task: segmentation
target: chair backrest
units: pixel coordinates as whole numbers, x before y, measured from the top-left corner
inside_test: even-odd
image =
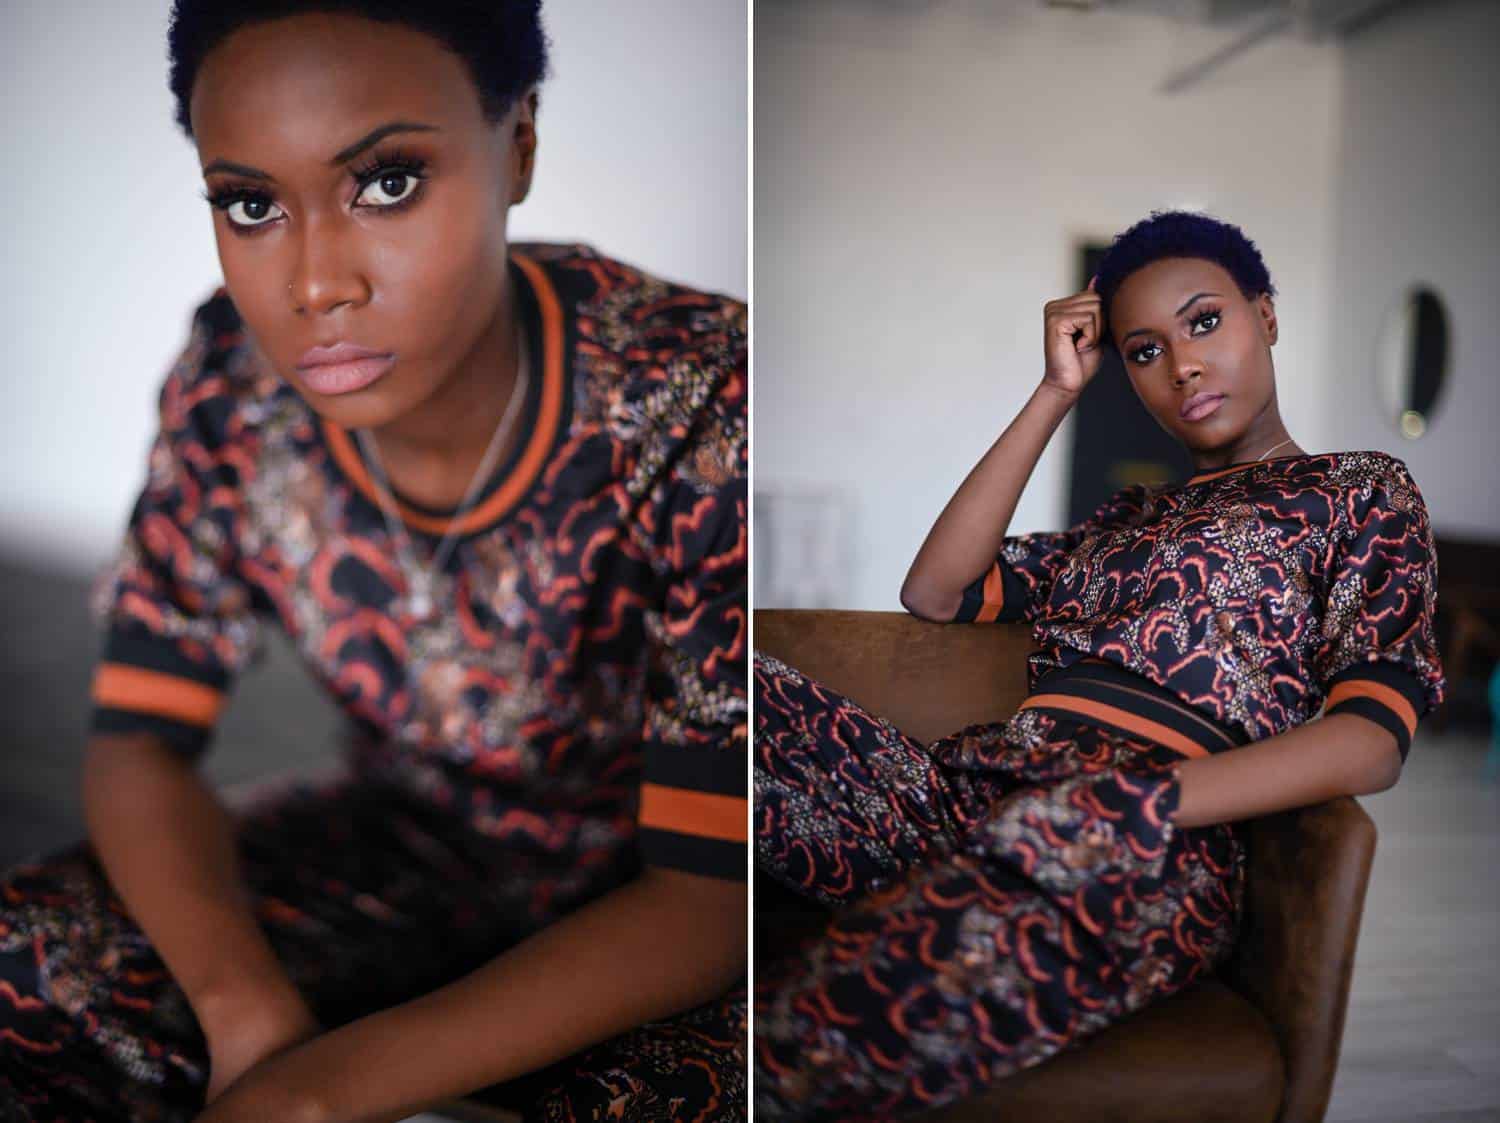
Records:
[[[1243,823],[1249,866],[1249,885],[1240,941],[1222,977],[1267,1016],[1283,1050],[1287,1077],[1280,1123],[1314,1123],[1323,1117],[1331,1092],[1345,1018],[1357,937],[1375,842],[1375,825],[1354,800],[1348,797]],[[1004,720],[1026,695],[1025,657],[1033,648],[1028,627],[1016,624],[934,625],[900,612],[760,610],[754,613],[755,649],[781,659],[926,742],[975,722]]]

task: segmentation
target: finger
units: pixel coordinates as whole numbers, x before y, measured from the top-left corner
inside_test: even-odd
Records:
[[[1086,287],[1089,292],[1097,292],[1097,284],[1098,276],[1097,273],[1092,276],[1087,286]]]
[[[1064,324],[1070,333],[1082,330],[1097,334],[1099,328],[1101,315],[1099,307],[1095,305],[1085,305],[1068,310],[1059,316],[1059,321]]]

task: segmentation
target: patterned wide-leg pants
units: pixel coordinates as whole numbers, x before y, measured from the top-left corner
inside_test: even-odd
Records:
[[[602,863],[587,875],[541,871],[518,854],[509,865],[434,810],[397,795],[388,787],[347,774],[339,779],[286,785],[237,814],[240,861],[260,926],[325,1030],[429,992],[469,972],[630,872]],[[201,1110],[210,1073],[206,1043],[187,1000],[107,880],[90,844],[82,842],[0,872],[0,1120],[33,1123],[190,1121]],[[522,1079],[527,1123],[567,1123],[574,1120],[745,1119],[747,1094],[747,992],[743,984],[720,998],[674,1017],[635,1028]]]
[[[1006,723],[972,726],[926,747],[773,657],[755,656],[755,838],[757,866],[790,888],[835,909],[823,933],[790,956],[755,966],[754,1094],[756,1119],[896,1119],[957,1101],[1022,1068],[1033,1066],[1209,973],[1228,955],[1237,932],[1244,887],[1244,854],[1229,825],[1177,829],[1171,821],[1180,792],[1174,766],[1183,758],[1164,747],[1058,713],[1022,709]]]

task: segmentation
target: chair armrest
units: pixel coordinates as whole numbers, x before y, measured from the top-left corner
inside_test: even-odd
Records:
[[[757,651],[775,656],[890,722],[924,744],[976,722],[1009,719],[1027,694],[1026,656],[1033,647],[1028,626],[1017,624],[935,624],[904,613],[842,610],[755,610],[753,643]]]
[[[1279,1123],[1313,1123],[1322,1119],[1330,1099],[1346,1015],[1360,923],[1376,842],[1376,825],[1352,797],[1342,797],[1326,803],[1258,818],[1245,823],[1248,875],[1241,934],[1223,974],[1226,981],[1261,1010],[1270,1021],[1286,1062],[1287,1081]]]

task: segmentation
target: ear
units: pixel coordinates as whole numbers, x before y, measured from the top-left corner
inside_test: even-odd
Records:
[[[1268,293],[1261,293],[1256,299],[1256,306],[1261,318],[1262,327],[1268,345],[1273,345],[1277,342],[1278,334],[1278,326],[1276,312],[1273,299]]]
[[[538,94],[534,88],[520,99],[512,111],[514,118],[511,139],[517,163],[510,201],[511,206],[523,202],[529,193],[535,169],[537,138],[535,122],[538,105]]]

